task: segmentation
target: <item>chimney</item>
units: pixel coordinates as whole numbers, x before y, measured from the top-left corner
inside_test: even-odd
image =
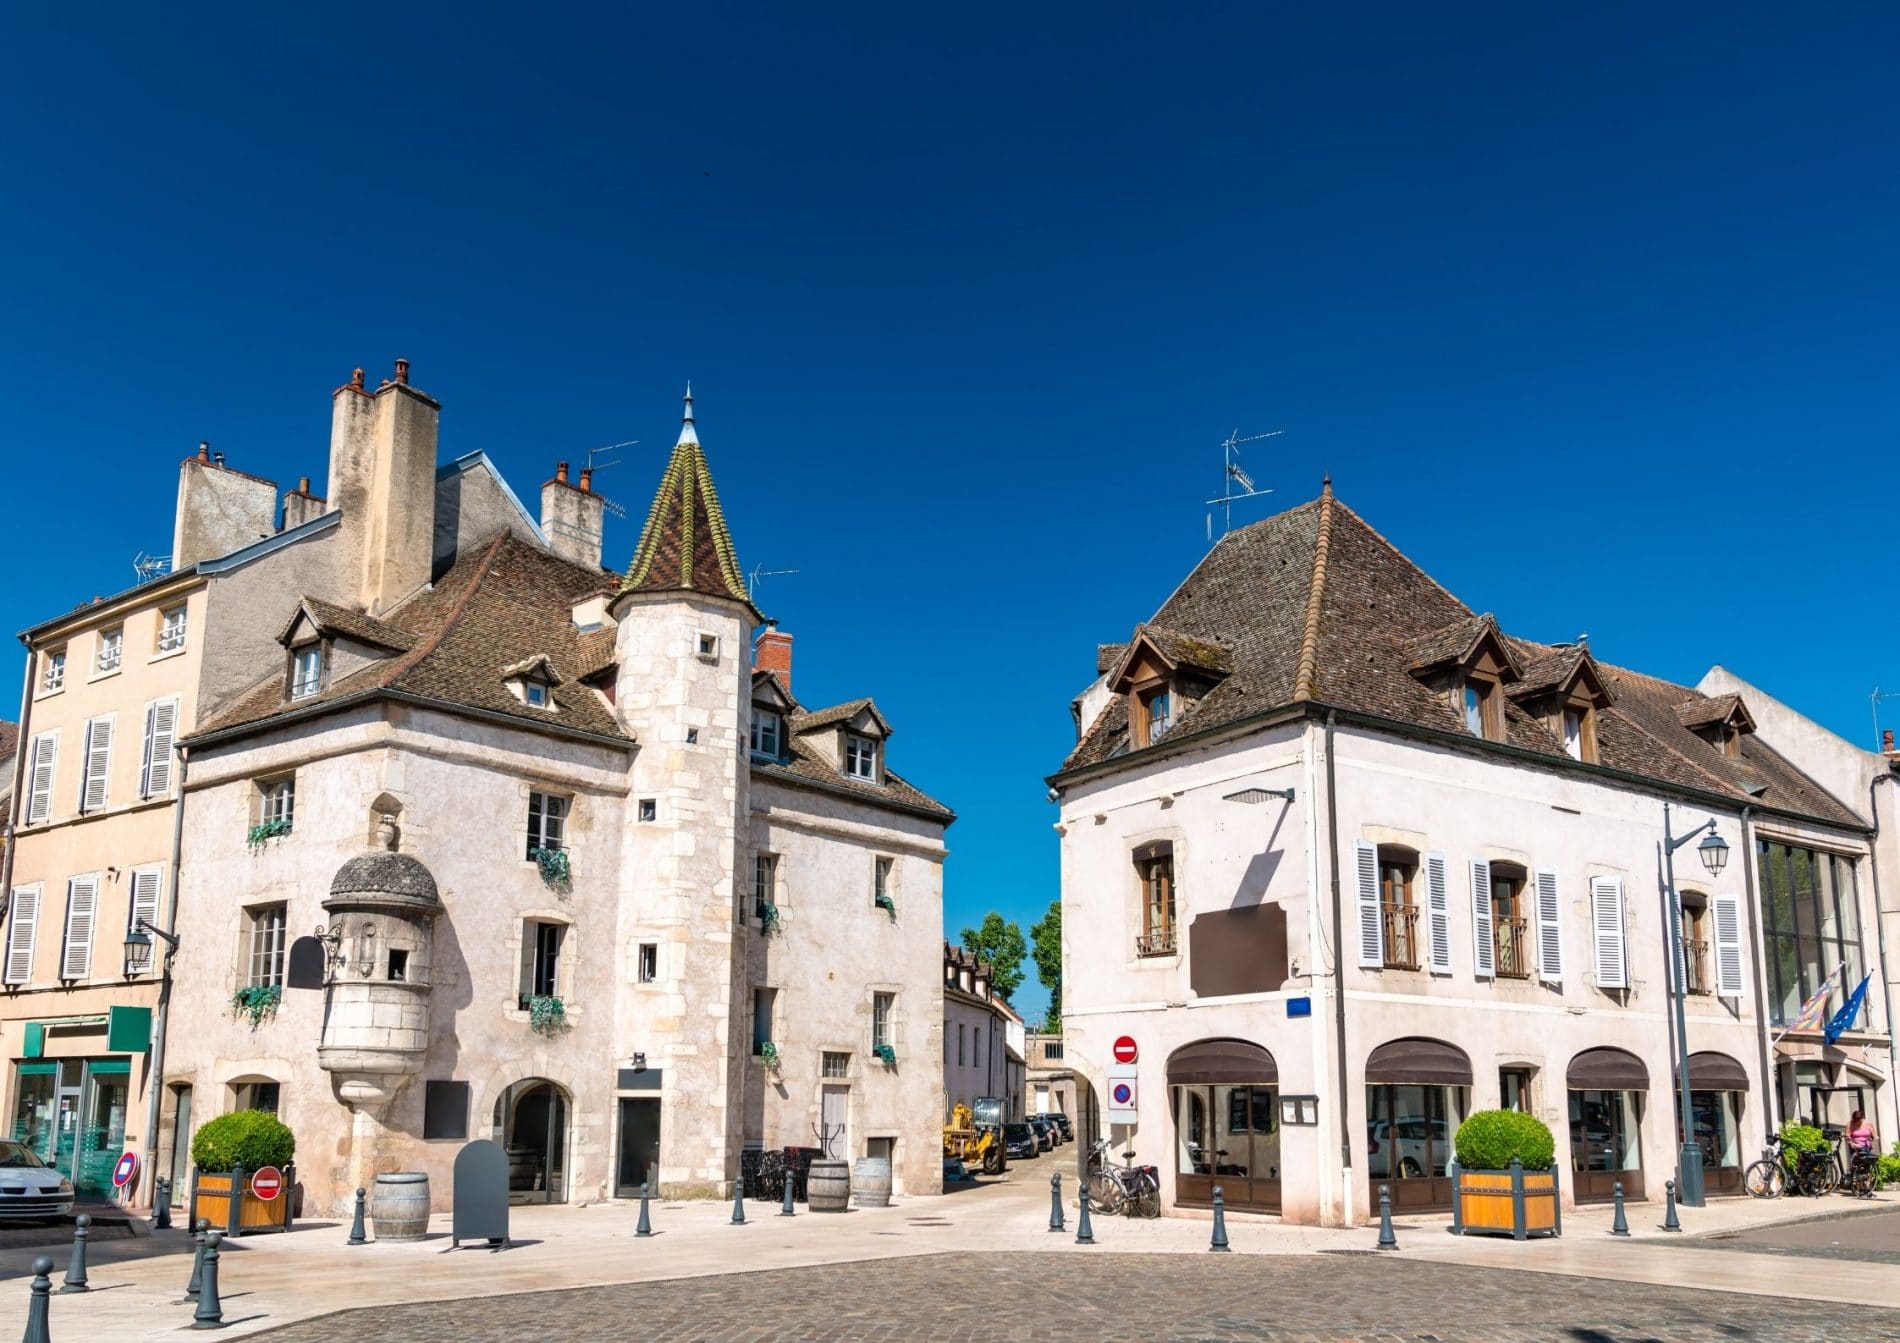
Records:
[[[601,566],[604,504],[603,497],[591,492],[591,470],[582,470],[579,488],[569,482],[569,463],[559,461],[554,478],[543,484],[541,499],[541,527],[550,548],[556,555],[593,571]]]
[[[768,622],[756,643],[754,653],[754,670],[776,672],[787,691],[791,690],[792,674],[792,652],[793,636],[778,629],[775,622]]]
[[[282,530],[288,531],[320,516],[326,511],[325,500],[312,492],[310,477],[300,477],[296,488],[284,494],[282,504]]]
[[[223,452],[213,453],[208,442],[201,442],[197,454],[181,462],[172,548],[172,572],[182,572],[202,560],[222,556],[273,534],[276,511],[276,484],[225,466]]]
[[[1881,748],[1884,753],[1891,754],[1895,752],[1895,744],[1894,731],[1890,729],[1883,729]]]
[[[334,395],[327,507],[342,511],[344,535],[356,569],[359,601],[370,614],[380,614],[430,582],[435,526],[435,471],[440,404],[408,383],[408,361],[398,360],[395,379],[370,392],[364,385],[360,369]]]

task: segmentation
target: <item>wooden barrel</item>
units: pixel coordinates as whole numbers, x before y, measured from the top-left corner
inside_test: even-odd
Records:
[[[845,1211],[848,1206],[851,1181],[849,1165],[844,1160],[822,1159],[811,1162],[807,1178],[808,1206],[810,1211]]]
[[[892,1178],[890,1159],[865,1157],[857,1160],[854,1167],[851,1183],[853,1203],[859,1208],[886,1207],[890,1205]]]
[[[397,1242],[422,1240],[426,1234],[430,1210],[430,1188],[427,1173],[397,1172],[376,1175],[371,1210],[376,1240]]]

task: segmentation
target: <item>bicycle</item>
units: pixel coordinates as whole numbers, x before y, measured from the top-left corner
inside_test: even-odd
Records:
[[[1788,1189],[1788,1174],[1782,1159],[1784,1144],[1780,1134],[1771,1137],[1762,1157],[1750,1165],[1743,1175],[1743,1190],[1753,1198],[1774,1198],[1782,1196]]]
[[[1789,1183],[1794,1192],[1813,1197],[1823,1197],[1838,1188],[1840,1173],[1838,1159],[1832,1149],[1815,1151],[1801,1151],[1796,1154],[1796,1166]]]
[[[1160,1210],[1158,1171],[1154,1166],[1133,1166],[1135,1154],[1132,1150],[1123,1153],[1125,1165],[1117,1168],[1106,1160],[1107,1140],[1099,1140],[1090,1150],[1086,1195],[1093,1210],[1108,1215],[1122,1215],[1158,1218]]]
[[[1872,1149],[1857,1149],[1852,1154],[1847,1178],[1843,1186],[1855,1197],[1872,1198],[1878,1187],[1878,1153]]]

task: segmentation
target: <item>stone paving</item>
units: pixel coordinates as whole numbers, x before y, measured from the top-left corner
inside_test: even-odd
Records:
[[[742,1343],[800,1340],[852,1341],[923,1337],[948,1343],[1094,1343],[1250,1340],[1260,1343],[1357,1343],[1372,1339],[1464,1343],[1847,1343],[1900,1338],[1900,1311],[1626,1284],[1414,1261],[1370,1253],[1293,1257],[998,1254],[975,1248],[965,1253],[803,1268],[348,1312],[265,1332],[267,1343],[335,1343],[372,1337],[380,1343],[484,1343],[539,1338],[588,1343],[644,1338]]]

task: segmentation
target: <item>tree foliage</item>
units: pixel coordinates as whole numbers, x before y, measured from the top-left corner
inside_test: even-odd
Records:
[[[978,954],[992,965],[991,984],[993,991],[1006,1000],[1010,1000],[1024,978],[1022,964],[1028,952],[1020,925],[992,910],[985,917],[979,928],[963,928],[961,938],[963,947]]]
[[[1043,919],[1031,925],[1029,932],[1032,958],[1037,970],[1039,981],[1049,994],[1049,1005],[1043,1028],[1051,1032],[1060,1030],[1062,977],[1062,907],[1059,899],[1051,902]]]

